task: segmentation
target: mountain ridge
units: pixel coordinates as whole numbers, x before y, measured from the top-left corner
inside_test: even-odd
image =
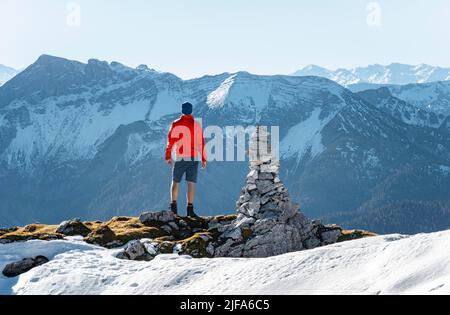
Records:
[[[426,83],[440,81],[446,81],[450,80],[450,68],[437,67],[424,64],[416,65],[412,65],[397,63],[393,63],[388,65],[375,64],[364,67],[359,67],[348,69],[341,68],[336,70],[331,70],[315,65],[309,65],[293,73],[292,75],[299,76],[311,75],[322,76],[337,82],[342,85],[347,86],[364,83],[381,84],[399,84],[401,85],[413,83]]]
[[[417,182],[427,195],[421,194],[425,201],[440,197],[449,185],[447,173],[439,171],[448,164],[448,136],[439,128],[410,124],[334,82],[321,77],[259,76],[244,72],[228,73],[183,81],[173,74],[152,71],[145,67],[133,69],[114,62],[107,63],[92,59],[86,64],[45,56],[0,88],[0,175],[0,196],[4,201],[0,208],[0,217],[9,218],[8,225],[18,225],[27,220],[46,222],[58,222],[69,217],[102,219],[114,215],[135,215],[145,209],[166,208],[171,174],[162,161],[168,126],[179,114],[180,103],[189,100],[196,104],[195,113],[207,125],[228,126],[261,124],[280,127],[281,153],[284,170],[282,175],[295,201],[300,201],[307,216],[318,217],[342,211],[355,211],[372,198],[375,190],[380,204],[414,198],[409,192],[399,190],[393,196],[376,187],[394,178],[400,187],[405,186],[412,173],[397,174],[395,170],[408,163],[418,174]],[[234,211],[234,203],[239,195],[239,184],[248,167],[244,162],[212,162],[199,183],[198,205],[205,214],[230,213]],[[440,181],[441,187],[435,193],[419,183],[424,181]],[[217,178],[227,178],[226,185],[218,185]]]
[[[6,82],[12,78],[20,72],[20,71],[13,68],[0,64],[0,86],[1,86]]]

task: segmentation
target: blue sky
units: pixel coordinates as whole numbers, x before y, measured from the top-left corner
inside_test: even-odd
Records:
[[[387,64],[393,62],[450,66],[450,43],[448,31],[450,27],[450,0],[440,0],[272,0],[94,0],[67,1],[63,0],[0,0],[0,64],[21,68],[27,66],[44,53],[84,61],[93,58],[110,61],[118,61],[134,67],[142,63],[159,70],[172,72],[184,78],[190,78],[208,74],[244,70],[260,74],[288,74],[308,64],[316,64],[331,68],[362,66],[375,63]],[[68,15],[75,13],[67,5],[72,2],[78,4],[81,11],[80,26],[67,25]],[[379,10],[368,9],[368,5],[373,2],[379,5],[381,26],[366,22],[369,15],[373,16]]]

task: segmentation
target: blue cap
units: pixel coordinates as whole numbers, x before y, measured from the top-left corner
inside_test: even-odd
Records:
[[[191,103],[187,102],[183,104],[182,105],[182,113],[185,115],[191,115],[193,112],[193,105]]]

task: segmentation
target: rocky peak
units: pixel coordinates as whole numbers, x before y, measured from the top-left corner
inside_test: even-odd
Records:
[[[144,64],[142,64],[137,67],[136,66],[136,70],[146,72],[158,72],[155,69],[151,68],[150,68],[146,65]]]
[[[0,106],[6,106],[12,102],[17,101],[26,101],[32,104],[38,103],[47,97],[79,92],[80,87],[83,83],[83,72],[84,66],[82,63],[48,55],[41,55],[37,61],[18,74],[4,85],[0,90]]]
[[[112,76],[113,72],[113,71],[108,63],[104,61],[100,61],[95,59],[90,59],[87,64],[85,68],[86,75],[91,79],[107,79],[107,78]]]

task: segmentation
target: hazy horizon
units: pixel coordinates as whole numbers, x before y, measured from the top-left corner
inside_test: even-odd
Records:
[[[252,74],[263,75],[292,75],[296,71],[301,70],[306,67],[311,66],[316,66],[324,68],[331,71],[334,71],[342,69],[349,70],[356,68],[365,68],[371,66],[379,65],[384,66],[388,66],[394,64],[401,64],[409,66],[415,66],[426,65],[434,67],[448,68],[440,65],[430,64],[425,63],[413,64],[407,64],[399,62],[391,62],[386,64],[381,64],[375,63],[364,65],[360,65],[355,67],[349,68],[337,67],[339,68],[332,68],[324,67],[319,64],[309,64],[301,67],[295,70],[290,73],[271,73],[263,74],[255,73],[248,71],[244,69],[235,71],[226,71],[222,72],[212,73],[198,74],[200,75],[195,77],[189,78],[184,78],[175,73],[161,69],[153,68],[153,70],[164,72],[168,72],[178,76],[185,80],[193,79],[211,75],[217,75],[227,73],[248,72]],[[80,60],[68,58],[61,56],[50,55],[51,56],[79,62],[83,63],[87,63],[89,59],[94,59],[110,63],[114,62],[118,62],[129,68],[135,68],[140,65],[135,66],[131,66],[116,60],[104,60],[97,58],[93,57],[86,60]],[[22,71],[35,62],[40,56],[48,54],[43,53],[36,58],[33,62],[25,66],[18,69],[5,64],[0,61],[0,66],[7,67],[17,71]],[[144,64],[140,64],[146,66],[152,69],[151,65]]]

